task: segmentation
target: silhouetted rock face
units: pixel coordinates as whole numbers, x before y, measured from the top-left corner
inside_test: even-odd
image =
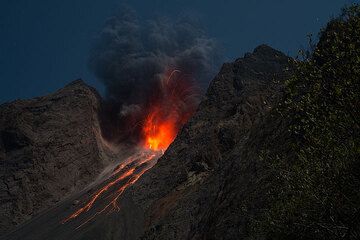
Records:
[[[134,187],[134,202],[143,208],[145,215],[145,230],[141,239],[242,239],[247,237],[246,232],[248,220],[262,207],[267,184],[263,181],[267,173],[258,157],[257,147],[265,141],[269,135],[282,134],[281,122],[278,118],[271,120],[269,114],[281,96],[282,82],[288,77],[286,71],[289,66],[289,58],[268,46],[263,45],[256,48],[252,54],[248,54],[232,63],[225,63],[220,72],[211,83],[205,99],[201,104],[197,113],[183,129],[164,155],[155,166]]]
[[[263,44],[250,53],[232,63],[225,63],[220,72],[211,83],[205,98],[200,105],[196,114],[180,132],[178,136],[155,166],[147,172],[124,194],[119,203],[120,211],[98,216],[89,224],[76,229],[81,222],[73,221],[63,225],[58,223],[79,206],[71,206],[75,199],[82,199],[86,193],[82,193],[67,200],[57,207],[37,217],[11,234],[5,239],[81,239],[85,240],[126,239],[247,239],[248,221],[264,206],[267,189],[271,182],[267,180],[268,171],[259,158],[259,147],[274,138],[283,141],[284,129],[281,119],[272,117],[271,112],[282,94],[282,83],[287,77],[288,57]],[[68,131],[77,136],[73,146],[69,147],[67,156],[75,161],[77,166],[70,166],[72,161],[65,161],[68,165],[64,164],[66,169],[58,178],[46,175],[36,176],[39,170],[24,174],[26,170],[9,170],[8,176],[13,177],[15,172],[20,172],[23,179],[31,178],[32,188],[41,187],[39,193],[51,193],[55,196],[46,198],[49,202],[60,195],[54,193],[66,187],[65,194],[73,185],[79,170],[91,172],[82,179],[88,179],[95,171],[93,167],[101,167],[96,154],[96,138],[90,129],[94,122],[92,119],[95,111],[85,107],[80,107],[73,113],[84,116],[77,118],[71,127],[58,128],[50,127],[44,132],[28,133],[31,129],[26,128],[11,135],[11,131],[5,132],[8,149],[18,149],[13,151],[24,151],[33,144],[39,144],[39,138],[53,131],[58,131],[64,134]],[[63,155],[67,148],[58,146],[50,153]],[[58,164],[57,160],[49,162],[43,160],[39,167],[44,167],[48,164]],[[19,203],[25,203],[36,198],[20,192],[29,198]],[[22,164],[28,164],[36,160],[21,160]],[[72,180],[63,180],[64,176],[72,177]],[[58,113],[47,110],[42,114]],[[65,145],[63,140],[58,140],[57,144]],[[86,150],[92,155],[84,158]],[[79,135],[74,134],[73,129],[78,129]],[[29,121],[34,122],[35,116],[31,116]],[[23,158],[32,154],[20,154]],[[79,188],[87,180],[80,181]],[[52,185],[48,183],[48,179],[53,179]],[[53,186],[56,191],[46,189]],[[79,154],[77,149],[82,149],[83,153]],[[80,100],[71,100],[73,104]],[[16,201],[9,200],[10,205]],[[43,144],[49,141],[40,140]],[[80,96],[74,94],[75,99]],[[63,169],[58,166],[57,171]],[[34,193],[33,189],[28,192]]]
[[[97,115],[100,104],[98,93],[79,80],[50,95],[29,100],[20,100],[0,105],[0,160],[1,168],[0,189],[1,193],[0,212],[0,235],[26,220],[43,209],[49,208],[71,193],[82,188],[95,178],[104,165],[104,158],[100,158],[102,152],[97,131],[99,130]]]

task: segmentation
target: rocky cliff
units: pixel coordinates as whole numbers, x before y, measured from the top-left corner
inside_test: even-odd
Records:
[[[267,46],[263,45],[256,48],[253,53],[249,53],[232,63],[226,63],[211,83],[205,98],[200,105],[196,114],[183,128],[176,139],[154,167],[142,176],[138,182],[129,189],[120,201],[120,211],[105,215],[101,215],[85,226],[78,228],[79,222],[72,222],[68,224],[60,224],[61,220],[76,209],[73,202],[85,193],[74,195],[54,208],[39,215],[3,239],[180,239],[248,239],[251,226],[250,220],[255,217],[266,203],[265,196],[268,189],[268,170],[259,157],[259,146],[269,141],[278,141],[281,145],[286,139],[281,119],[273,118],[270,113],[281,96],[282,82],[288,77],[289,59],[283,54]],[[65,181],[55,178],[53,184],[59,188],[68,187],[63,192],[68,193],[73,186],[79,187],[96,172],[92,166],[101,167],[96,137],[93,133],[88,135],[85,146],[79,141],[69,146],[68,158],[79,160],[77,167],[69,166],[64,176],[74,176],[86,173],[83,180],[76,185],[73,180]],[[87,119],[89,129],[96,121],[89,120],[97,108],[90,104],[92,110],[85,114],[82,107],[73,111]],[[78,150],[83,148],[90,151],[92,145],[95,149],[91,157]],[[42,187],[41,179],[49,177],[45,175],[34,180],[34,184]],[[80,136],[93,131],[87,129],[79,131]],[[22,171],[25,178],[32,175]],[[62,128],[50,130],[64,132]],[[49,114],[47,109],[41,114]],[[76,121],[71,128],[78,126]],[[66,147],[57,151],[62,153]],[[18,142],[24,138],[17,137]],[[33,139],[33,144],[39,143]],[[96,206],[92,211],[97,212]],[[79,98],[77,93],[74,98]]]
[[[103,168],[106,161],[99,133],[98,113],[100,105],[100,98],[96,91],[79,80],[73,82],[64,88],[50,95],[29,100],[20,100],[0,105],[0,159],[1,169],[0,188],[1,194],[0,235],[42,211],[54,205],[75,191],[81,189],[96,177]]]

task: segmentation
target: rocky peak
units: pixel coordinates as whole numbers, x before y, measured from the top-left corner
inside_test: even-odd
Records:
[[[104,166],[105,160],[102,155],[102,149],[99,131],[98,114],[100,103],[100,97],[94,89],[88,86],[81,80],[76,80],[65,87],[49,95],[28,100],[18,100],[0,105],[0,161],[1,167],[0,182],[1,200],[0,235],[26,220],[40,211],[52,206],[73,192],[82,188],[94,179],[94,178]]]

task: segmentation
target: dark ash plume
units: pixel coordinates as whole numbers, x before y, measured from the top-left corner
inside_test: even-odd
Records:
[[[107,120],[106,125],[125,125],[125,121],[136,122],[144,113],[144,107],[150,99],[154,99],[160,90],[160,82],[166,72],[177,69],[185,79],[193,81],[199,87],[204,89],[218,66],[219,53],[216,42],[212,39],[206,36],[205,32],[189,20],[181,19],[175,21],[165,18],[160,18],[142,23],[133,11],[127,8],[107,21],[91,54],[89,63],[91,69],[105,86],[106,90],[106,100],[112,104],[107,106]],[[119,132],[124,128],[119,126]]]

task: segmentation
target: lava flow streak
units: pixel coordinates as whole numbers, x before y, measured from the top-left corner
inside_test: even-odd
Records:
[[[180,76],[175,76],[180,74],[180,70],[168,71],[167,76],[159,84],[160,90],[149,106],[146,107],[141,132],[142,139],[139,143],[140,147],[139,151],[126,159],[122,163],[115,167],[109,178],[102,183],[97,191],[85,202],[83,206],[62,221],[63,224],[78,217],[82,214],[88,212],[90,215],[78,228],[89,222],[101,213],[116,211],[120,210],[118,203],[119,199],[128,188],[138,181],[141,176],[154,165],[159,158],[173,141],[181,127],[186,123],[196,109],[197,103],[194,99],[194,93],[192,85],[185,79]],[[88,211],[93,208],[98,210],[94,213]]]
[[[135,172],[139,167],[150,162],[155,160],[160,155],[152,151],[148,153],[147,152],[148,156],[143,156],[147,154],[143,151],[140,155],[140,159],[133,164],[133,162],[131,162],[124,167],[121,163],[114,171],[113,176],[120,172],[124,172],[118,175],[115,180],[111,181],[108,183],[95,193],[85,206],[81,208],[72,214],[67,218],[63,220],[63,224],[64,223],[79,216],[81,213],[89,211],[97,200],[107,191],[113,186],[130,177],[131,178],[116,191],[116,195],[111,202],[107,205],[105,207],[101,212],[105,211],[107,209],[112,205],[114,209],[120,209],[117,205],[117,200],[127,188],[137,181],[142,174],[146,172],[150,168],[146,167],[138,173]],[[130,165],[135,165],[128,169],[124,169]]]
[[[99,211],[98,211],[80,225],[77,228],[81,227],[92,220],[98,215],[106,211],[107,210],[111,210],[109,211],[115,210],[119,211],[120,209],[117,202],[119,197],[123,194],[126,189],[132,185],[148,170],[153,166],[149,165],[137,173],[134,173],[135,168],[133,168],[127,172],[131,172],[129,176],[132,175],[129,180],[116,191],[115,194],[114,198],[104,207]],[[146,158],[148,159],[142,161],[138,166],[140,166],[155,159],[157,155],[153,154]],[[82,212],[78,212],[84,208],[82,208],[77,212],[72,215],[67,219],[64,220],[64,223],[69,220],[73,218],[75,218]]]
[[[98,198],[106,191],[112,186],[125,178],[133,174],[133,173],[135,169],[134,167],[123,174],[115,180],[109,183],[104,187],[99,190],[85,206],[81,208],[66,219],[63,221],[65,222],[71,219],[75,218],[80,214],[89,210],[93,205]]]

